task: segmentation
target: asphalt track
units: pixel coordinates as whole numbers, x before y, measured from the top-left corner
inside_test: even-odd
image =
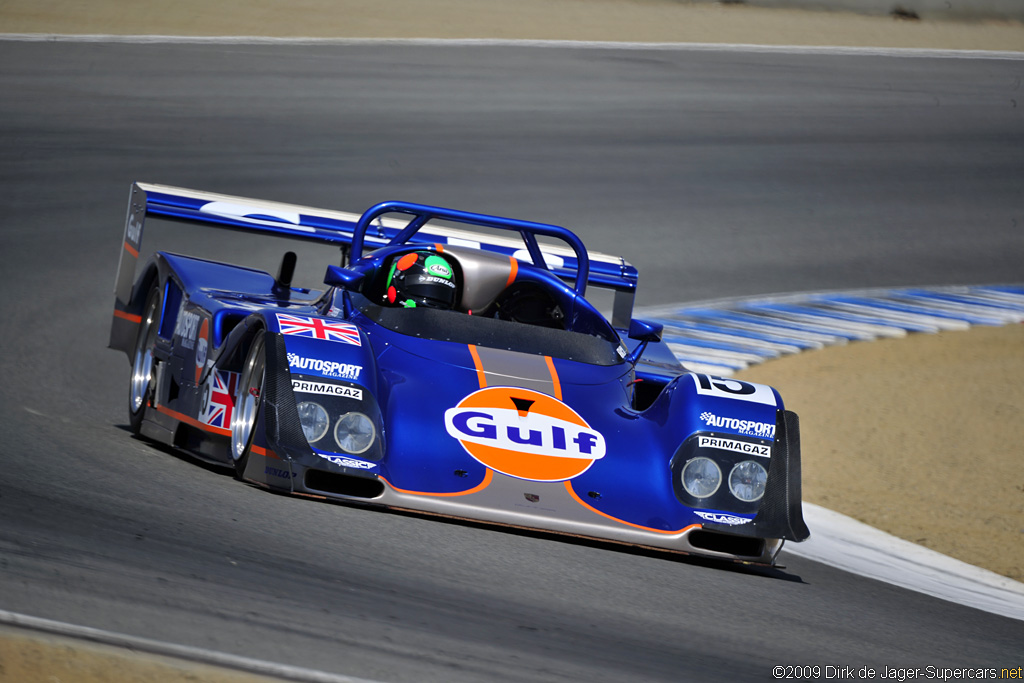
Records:
[[[127,361],[105,347],[127,188],[134,179],[355,211],[382,199],[399,198],[569,225],[594,249],[623,254],[641,270],[641,304],[813,289],[1020,281],[1024,210],[1024,62],[1010,60],[694,51],[408,46],[128,45],[0,42],[0,123],[1,375],[0,609],[298,666],[387,681],[570,680],[767,680],[776,665],[907,667],[1020,667],[1024,623],[937,600],[791,556],[783,570],[751,572],[700,562],[272,495],[129,437],[126,428]],[[242,255],[273,262],[279,248],[244,245]],[[193,249],[230,245],[218,238]]]

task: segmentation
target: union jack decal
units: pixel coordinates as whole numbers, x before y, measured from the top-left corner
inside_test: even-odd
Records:
[[[277,314],[281,335],[292,335],[344,343],[361,346],[361,342],[358,328],[352,324],[319,318]]]
[[[213,378],[213,382],[208,391],[209,392],[205,410],[201,416],[201,421],[211,426],[230,430],[233,411],[236,400],[237,385],[239,377],[239,373],[227,371],[217,371]]]

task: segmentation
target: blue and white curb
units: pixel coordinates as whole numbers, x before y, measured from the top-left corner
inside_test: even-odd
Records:
[[[768,360],[803,351],[856,341],[903,337],[912,332],[936,333],[941,331],[964,330],[976,325],[997,326],[1024,322],[1024,285],[1000,285],[858,290],[729,299],[637,309],[635,316],[664,324],[664,340],[677,358],[690,370],[726,376]]]
[[[905,337],[910,333],[964,330],[976,325],[997,326],[1024,322],[1024,285],[994,285],[862,290],[808,293],[730,299],[638,309],[635,316],[664,324],[664,339],[678,359],[690,370],[727,376],[751,366],[784,355],[857,341]],[[846,571],[1014,619],[1024,619],[1024,584],[903,540],[835,512],[804,502],[804,516],[814,533],[805,543],[785,545],[783,552],[820,562]]]

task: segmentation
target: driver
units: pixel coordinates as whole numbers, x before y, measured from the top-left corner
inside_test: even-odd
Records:
[[[454,309],[459,291],[455,270],[447,259],[439,254],[427,251],[418,251],[405,254],[394,261],[385,286],[385,299],[389,304],[410,308],[420,306],[448,310]]]

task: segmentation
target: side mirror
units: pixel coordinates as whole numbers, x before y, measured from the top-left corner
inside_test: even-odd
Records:
[[[662,324],[645,321],[637,319],[632,319],[629,326],[628,335],[630,339],[638,340],[640,343],[626,356],[625,361],[633,365],[638,362],[649,342],[658,342],[662,339],[663,329]]]
[[[350,269],[343,268],[333,265],[328,265],[324,279],[324,283],[332,286],[336,286],[349,291],[353,291],[357,290],[365,278],[365,273]]]
[[[640,341],[644,343],[651,342],[657,342],[661,340],[663,332],[663,325],[661,324],[632,318],[628,332],[629,338]]]

